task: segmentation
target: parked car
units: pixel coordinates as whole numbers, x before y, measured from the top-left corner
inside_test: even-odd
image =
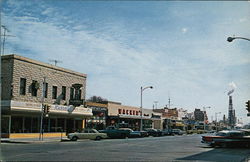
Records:
[[[164,129],[162,132],[164,136],[169,135],[173,135],[172,130],[170,129]]]
[[[220,131],[214,135],[206,136],[202,136],[202,140],[201,142],[209,145],[213,147],[219,146],[220,147],[224,147],[239,146],[250,147],[250,130],[223,130],[225,131]]]
[[[172,131],[172,134],[177,135],[183,135],[184,133],[185,132],[179,129],[172,129],[171,133]]]
[[[81,132],[69,133],[67,137],[71,140],[73,141],[77,141],[79,139],[87,139],[98,140],[103,139],[108,137],[106,133],[100,133],[95,129],[85,129],[81,130]]]
[[[142,137],[141,133],[139,132],[141,131],[133,131],[132,129],[128,128],[119,128],[119,130],[128,130],[129,132],[128,138],[129,136],[129,138],[133,138]]]
[[[107,133],[108,137],[111,138],[125,138],[129,136],[130,132],[130,130],[126,129],[120,129],[113,126],[110,126],[108,127],[104,130],[103,130],[98,131],[102,133]]]
[[[149,134],[147,135],[157,137],[159,136],[162,136],[163,134],[161,130],[158,130],[153,128],[149,128],[144,130]]]

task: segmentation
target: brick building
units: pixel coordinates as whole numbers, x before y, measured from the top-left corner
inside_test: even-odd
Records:
[[[58,132],[62,130],[68,132],[72,132],[83,127],[84,127],[86,118],[92,116],[92,110],[82,106],[85,99],[86,89],[86,74],[76,72],[66,69],[34,60],[13,54],[14,55],[7,55],[1,56],[1,112],[2,110],[1,119],[1,134],[10,137],[21,137],[23,133],[32,133],[34,135],[40,131],[41,120],[42,118],[44,132]],[[49,112],[41,118],[42,117],[44,104],[49,107]]]

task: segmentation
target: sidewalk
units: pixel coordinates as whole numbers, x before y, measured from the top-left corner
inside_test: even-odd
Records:
[[[63,142],[70,141],[66,136],[64,137],[47,137],[39,140],[39,138],[10,138],[12,139],[8,138],[1,138],[1,143],[27,143],[25,144],[32,143],[46,143],[50,142],[48,143],[55,142]]]

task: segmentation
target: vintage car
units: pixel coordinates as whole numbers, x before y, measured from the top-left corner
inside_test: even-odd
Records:
[[[149,136],[147,135],[149,134],[145,131],[135,131],[129,128],[119,128],[119,130],[128,130],[130,132],[128,136],[130,138],[145,137]]]
[[[84,130],[79,131],[81,132],[69,133],[67,137],[71,140],[73,141],[77,141],[79,139],[88,139],[97,140],[104,139],[108,137],[106,133],[100,133],[95,129],[82,129]]]
[[[149,136],[159,137],[157,136],[162,136],[163,134],[164,133],[160,130],[152,128],[148,128],[144,130],[148,133]]]
[[[113,126],[110,126],[108,127],[104,130],[99,130],[99,132],[104,133],[106,133],[107,134],[109,138],[125,138],[129,136],[130,132],[130,130],[126,129],[117,128]]]
[[[220,147],[234,147],[232,146],[239,147],[237,146],[244,147],[249,147],[250,145],[250,130],[225,130],[219,132],[214,135],[206,136],[202,136],[202,143],[205,143],[213,147],[219,146]]]
[[[174,135],[183,135],[185,132],[179,129],[172,129],[171,133]]]

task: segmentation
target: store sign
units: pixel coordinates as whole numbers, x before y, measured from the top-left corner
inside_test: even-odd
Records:
[[[92,109],[92,111],[107,111],[107,108],[101,107],[91,106],[89,106],[87,107]]]
[[[50,113],[60,113],[71,114],[88,115],[93,115],[92,113],[92,109],[88,108],[80,107],[75,107],[71,105],[70,106],[56,105],[50,105]],[[15,101],[11,101],[11,109],[18,109],[38,111],[41,111],[42,104],[41,103],[25,102]]]
[[[55,113],[56,112],[73,113],[72,114],[76,113],[86,115],[92,115],[92,109],[88,108],[80,107],[75,107],[71,105],[70,106],[56,105],[51,105],[51,109],[52,113],[54,109]]]
[[[41,110],[41,108],[42,104],[40,103],[26,102],[15,101],[11,101],[11,108],[16,108],[25,109],[29,108],[30,109],[34,109]]]

